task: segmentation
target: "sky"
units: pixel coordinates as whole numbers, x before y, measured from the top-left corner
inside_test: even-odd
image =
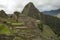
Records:
[[[33,2],[37,9],[38,7],[39,11],[47,11],[60,9],[60,0],[0,0],[0,10],[4,10],[7,14],[11,14],[15,11],[17,11],[21,12],[26,4],[30,2]]]

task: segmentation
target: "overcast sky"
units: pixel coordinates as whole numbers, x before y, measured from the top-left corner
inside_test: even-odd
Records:
[[[0,11],[2,9],[6,11],[6,13],[9,13],[7,14],[11,13],[10,14],[12,13],[17,10],[18,11],[20,11],[21,12],[26,4],[30,2],[33,2],[36,7],[41,11],[46,11],[59,9],[60,7],[60,0],[0,0]]]

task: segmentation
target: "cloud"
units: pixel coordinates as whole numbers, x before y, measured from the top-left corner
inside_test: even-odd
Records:
[[[5,13],[10,13],[10,14],[14,12],[15,11],[20,11],[21,12],[26,4],[30,2],[33,2],[36,7],[41,11],[46,11],[53,10],[60,9],[60,0],[0,0],[0,10],[3,9],[7,12]]]
[[[49,0],[49,1],[45,3],[42,5],[38,5],[38,7],[37,8],[42,11],[48,11],[53,10],[60,9],[60,0]]]

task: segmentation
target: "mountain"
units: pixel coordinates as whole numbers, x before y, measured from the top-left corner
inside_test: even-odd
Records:
[[[57,10],[45,11],[43,13],[51,15],[56,15],[60,13],[60,9],[57,9]]]
[[[0,13],[0,17],[4,18],[8,18],[8,16],[3,9],[2,11],[1,9]]]
[[[30,2],[30,3],[27,4],[24,8],[21,14],[20,14],[20,12],[15,11],[14,14],[10,14],[8,16],[10,16],[11,19],[10,20],[8,20],[7,24],[4,22],[5,24],[4,25],[7,25],[11,30],[10,32],[13,32],[11,33],[12,36],[11,37],[13,37],[13,35],[15,40],[60,40],[58,39],[60,37],[60,35],[57,35],[55,32],[57,32],[58,34],[60,33],[60,19],[57,18],[50,15],[43,14],[42,12],[39,11],[34,5],[33,3]],[[0,14],[2,14],[1,16],[5,17],[6,16],[5,12],[3,10],[0,12]],[[5,38],[3,39],[3,38],[0,38],[1,39],[3,40],[7,39],[8,40],[9,39],[4,36]],[[17,16],[19,17],[18,20],[19,22],[16,22]],[[13,40],[13,39],[11,39],[9,36],[10,39],[9,40]],[[3,12],[4,14],[2,14]],[[2,30],[3,32],[5,32]],[[5,15],[4,14],[5,14]],[[42,20],[41,19],[42,19]],[[1,25],[1,24],[0,24]],[[2,36],[3,37],[3,36]]]
[[[60,18],[60,13],[54,16],[56,16],[56,17]]]
[[[36,19],[41,20],[45,23],[43,24],[49,25],[54,32],[56,32],[56,34],[60,34],[60,19],[56,17],[46,14],[45,14],[41,12],[35,7],[33,3],[31,3],[31,2],[27,4],[24,8],[22,12],[22,14],[25,14],[23,15],[28,16]],[[54,10],[53,12],[55,12]]]
[[[30,3],[27,4],[24,8],[22,12],[22,14],[27,15],[25,16],[29,16],[35,18],[39,18],[38,14],[39,16],[39,13],[41,13],[34,5],[34,4],[30,2]]]

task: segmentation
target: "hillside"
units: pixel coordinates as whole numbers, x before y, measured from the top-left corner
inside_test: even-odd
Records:
[[[47,25],[43,24],[42,26],[40,23],[42,22],[39,20],[35,19],[31,17],[25,16],[20,16],[19,20],[25,24],[22,26],[17,26],[15,29],[19,31],[16,33],[17,37],[18,40],[21,40],[18,38],[20,38],[24,40],[38,40],[36,39],[41,40],[51,40],[55,39],[53,40],[57,39],[57,37],[53,30]],[[43,30],[40,29],[40,27],[42,27],[43,25]],[[38,25],[39,24],[39,27]],[[18,28],[17,29],[17,27],[18,27]],[[21,27],[21,28],[20,29],[20,27]],[[25,28],[22,28],[23,27]],[[22,37],[23,38],[21,38],[21,37]],[[51,39],[51,37],[52,37],[52,38]]]
[[[0,17],[4,18],[8,18],[8,16],[3,9],[2,11],[1,9],[0,13]]]
[[[56,16],[56,17],[60,18],[60,13],[54,16]]]
[[[22,14],[25,14],[30,17],[41,20],[45,23],[43,24],[45,24],[50,26],[52,30],[58,34],[60,34],[60,20],[59,22],[60,19],[56,17],[46,14],[44,14],[40,12],[39,11],[34,5],[34,4],[30,2],[30,3],[27,4],[24,8],[22,12]]]
[[[15,11],[14,14],[8,16],[10,16],[9,19],[4,20],[2,22],[0,22],[4,26],[0,28],[3,29],[3,31],[0,30],[1,31],[0,33],[2,32],[2,33],[5,33],[1,36],[1,34],[0,34],[0,38],[1,40],[5,40],[5,39],[8,40],[8,37],[9,37],[9,40],[60,40],[59,36],[60,37],[60,19],[56,17],[50,15],[46,15],[46,14],[41,13],[34,5],[34,4],[30,2],[30,3],[29,3],[24,8],[21,14],[20,14],[20,12]],[[7,17],[7,16],[4,11],[2,11],[0,13],[3,20],[4,17]],[[7,34],[9,33],[9,35],[5,36],[6,35],[4,29],[3,28],[5,26],[8,27],[8,31],[5,29],[8,32]],[[11,35],[13,35],[11,36]],[[9,32],[8,31],[9,31]],[[3,36],[3,37],[2,37]],[[8,37],[7,37],[8,36]],[[10,37],[9,36],[10,36]],[[12,38],[11,38],[12,37]]]
[[[57,10],[45,11],[42,13],[54,16],[58,14],[60,14],[60,9],[57,9]]]

